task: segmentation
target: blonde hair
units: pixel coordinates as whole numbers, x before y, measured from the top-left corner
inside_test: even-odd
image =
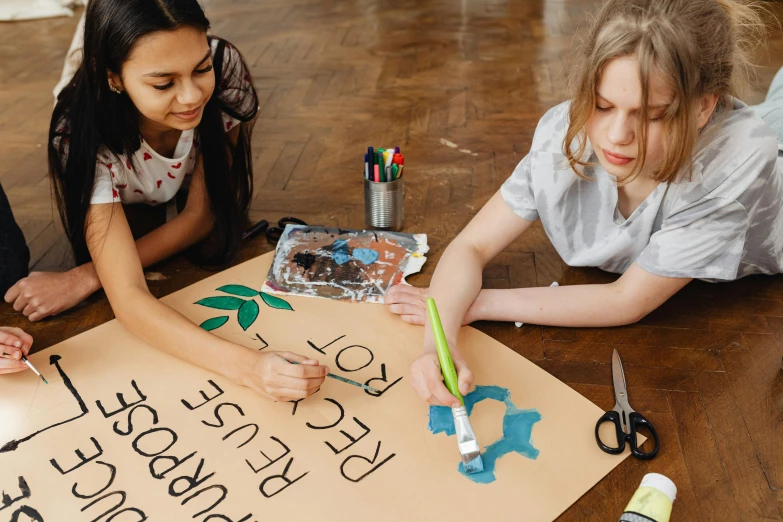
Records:
[[[587,34],[574,56],[570,83],[572,99],[569,111],[570,121],[563,144],[563,151],[571,167],[578,176],[589,180],[582,168],[591,165],[583,157],[587,148],[585,126],[596,107],[596,88],[605,65],[614,58],[632,55],[638,60],[642,96],[637,137],[639,144],[636,167],[628,177],[617,181],[621,184],[631,182],[643,168],[647,153],[647,134],[649,81],[652,74],[658,74],[675,98],[663,115],[663,152],[661,164],[651,175],[653,180],[672,183],[685,166],[689,177],[693,151],[699,134],[693,109],[697,101],[705,94],[716,94],[719,98],[715,113],[720,113],[732,106],[731,96],[738,96],[747,81],[751,66],[751,55],[763,36],[765,28],[759,7],[746,1],[730,0],[607,0],[595,14]]]

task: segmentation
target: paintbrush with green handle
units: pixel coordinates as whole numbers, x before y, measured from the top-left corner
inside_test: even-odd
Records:
[[[480,472],[484,469],[479,446],[465,407],[463,398],[458,387],[458,379],[451,355],[435,302],[433,298],[428,298],[426,302],[441,369],[446,387],[463,404],[452,409],[458,446],[466,474]]]

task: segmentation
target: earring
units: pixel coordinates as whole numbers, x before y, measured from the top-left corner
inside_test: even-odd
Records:
[[[122,91],[118,89],[118,88],[111,84],[109,84],[109,87],[111,91],[117,94],[121,94],[122,92]]]

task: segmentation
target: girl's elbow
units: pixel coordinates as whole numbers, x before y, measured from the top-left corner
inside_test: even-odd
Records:
[[[622,316],[622,323],[616,326],[622,326],[634,324],[639,322],[645,318],[650,313],[654,310],[649,308],[644,302],[638,299],[631,299],[630,301],[621,304]]]
[[[611,326],[624,326],[634,324],[642,320],[650,313],[654,310],[646,300],[642,299],[635,293],[629,292],[627,288],[623,288],[619,280],[611,284],[615,292],[616,306],[616,322]]]
[[[117,292],[116,289],[106,289],[107,297],[110,305],[117,321],[126,329],[132,332],[140,320],[139,315],[139,311],[147,309],[146,301],[149,299],[155,299],[149,291],[145,284],[144,288],[141,288],[136,285],[131,285],[122,291]]]

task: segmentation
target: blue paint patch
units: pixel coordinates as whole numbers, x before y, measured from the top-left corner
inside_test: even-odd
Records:
[[[341,251],[335,251],[337,252],[332,252],[332,257],[334,260],[338,265],[342,265],[346,263],[351,259],[350,255],[345,252]]]
[[[467,474],[461,461],[458,467],[459,472],[474,482],[484,484],[494,482],[496,478],[494,473],[496,462],[506,454],[514,452],[533,460],[537,459],[539,452],[532,444],[532,431],[534,424],[543,418],[537,409],[521,410],[514,405],[510,398],[510,393],[508,389],[497,386],[477,386],[475,390],[464,397],[465,404],[468,415],[472,413],[473,407],[482,400],[490,399],[505,403],[506,411],[503,418],[503,437],[497,441],[486,447],[481,456],[485,471]],[[451,409],[447,407],[430,406],[428,428],[433,434],[444,433],[449,436],[456,434]]]
[[[353,257],[361,262],[366,265],[369,265],[375,262],[379,259],[379,253],[373,249],[363,248],[355,248],[352,253]]]
[[[326,249],[331,251],[331,256],[335,262],[339,265],[343,265],[349,261],[351,257],[349,251],[348,241],[343,239],[339,239],[335,241],[328,247]]]
[[[340,239],[332,243],[331,247],[333,251],[337,251],[341,250],[347,253],[348,251],[348,241],[344,239]]]

